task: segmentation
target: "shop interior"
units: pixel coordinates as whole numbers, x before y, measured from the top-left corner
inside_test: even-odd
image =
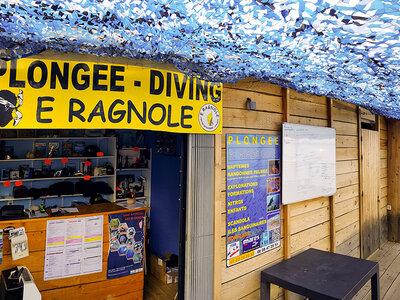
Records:
[[[129,209],[137,207],[151,207],[146,212],[145,262],[144,267],[145,278],[144,291],[144,299],[174,299],[177,295],[180,277],[178,268],[180,256],[180,236],[185,227],[181,212],[184,206],[185,164],[184,134],[134,130],[37,130],[0,130],[0,221],[7,220],[61,216],[69,212],[68,208],[112,202]]]

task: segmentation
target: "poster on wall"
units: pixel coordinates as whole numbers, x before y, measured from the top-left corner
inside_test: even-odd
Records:
[[[226,190],[227,197],[226,201],[227,223],[226,231],[227,249],[227,263],[228,267],[273,249],[280,246],[281,232],[281,212],[280,208],[281,198],[280,188],[281,178],[280,148],[281,138],[277,135],[260,135],[226,134],[226,159],[227,165],[226,178],[227,183]]]
[[[137,273],[143,271],[144,241],[145,211],[140,211],[136,212],[120,213],[109,215],[109,225],[110,243],[107,270],[107,279],[117,278]]]
[[[47,221],[45,258],[44,275],[44,280],[54,279],[96,273],[102,271],[103,239],[103,215],[89,217],[51,220]]]

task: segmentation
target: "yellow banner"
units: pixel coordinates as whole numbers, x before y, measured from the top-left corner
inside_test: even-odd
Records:
[[[0,63],[0,128],[17,129],[139,129],[186,133],[209,133],[213,134],[222,132],[222,83],[204,81],[178,73],[138,66],[85,62],[26,59]]]

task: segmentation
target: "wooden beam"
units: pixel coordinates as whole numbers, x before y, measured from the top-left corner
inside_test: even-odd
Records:
[[[290,206],[289,204],[287,205],[283,205],[283,214],[284,222],[283,226],[284,240],[284,259],[287,259],[291,257],[290,246],[291,248],[290,237],[291,233],[290,232]],[[289,102],[290,96],[290,89],[286,88],[282,88],[283,102],[283,121],[285,122],[289,122],[290,118]],[[289,299],[289,292],[288,290],[284,290],[284,297],[285,299]]]
[[[330,251],[334,253],[335,251],[336,253],[336,218],[334,200],[334,196],[330,196],[329,199],[330,219]],[[328,127],[332,127],[333,125],[333,101],[331,98],[327,98],[327,102],[328,122]]]
[[[363,185],[362,170],[363,172],[362,163],[362,139],[361,110],[359,106],[357,106],[357,110],[358,132],[358,151],[359,173],[359,224],[360,246],[360,257],[364,259],[363,237],[363,223],[364,219],[363,206]]]
[[[381,187],[380,180],[380,165],[379,163],[378,174],[378,181],[377,179],[378,189],[377,209],[378,223],[378,234],[379,241],[378,243],[380,249],[381,247],[381,233],[382,227],[381,223],[380,200],[380,185]],[[378,156],[377,161],[380,162],[380,117],[379,115],[375,115],[375,128],[378,132],[378,146],[377,144],[378,149],[377,154]]]
[[[395,242],[400,242],[400,229],[399,225],[400,219],[400,159],[399,155],[400,147],[400,120],[390,119],[388,121],[388,181],[389,185],[388,190],[388,204],[391,205],[391,210],[388,211],[388,240]]]

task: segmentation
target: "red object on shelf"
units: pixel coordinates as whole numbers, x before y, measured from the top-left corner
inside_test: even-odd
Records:
[[[138,147],[134,147],[134,151],[139,151],[141,149]]]
[[[91,166],[92,164],[92,162],[87,160],[85,162],[86,167],[87,166]]]
[[[104,156],[104,153],[102,152],[97,152],[97,156],[100,157]]]
[[[52,160],[50,159],[45,159],[44,163],[47,164],[51,164],[52,162]]]
[[[15,182],[15,186],[21,186],[23,184],[21,180]]]
[[[10,186],[11,185],[11,181],[10,180],[8,181],[3,182],[3,186],[6,187]]]
[[[91,176],[89,175],[85,175],[84,178],[84,180],[90,180],[91,178]]]
[[[61,161],[63,163],[68,163],[68,158],[62,158]]]

